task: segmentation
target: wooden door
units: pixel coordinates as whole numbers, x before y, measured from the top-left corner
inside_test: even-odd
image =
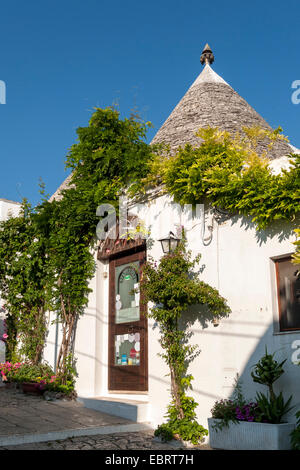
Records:
[[[148,391],[148,385],[147,320],[145,316],[145,305],[141,304],[141,300],[139,290],[139,286],[142,266],[145,261],[145,250],[141,252],[111,260],[109,266],[109,362],[108,389],[111,391]]]

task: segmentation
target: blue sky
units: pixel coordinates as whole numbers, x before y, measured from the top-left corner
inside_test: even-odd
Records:
[[[208,2],[189,0],[182,2],[165,0],[145,2],[135,0],[107,2],[100,0],[27,1],[1,2],[0,22],[0,80],[5,81],[7,88],[7,103],[0,106],[0,149],[2,174],[0,197],[19,201],[25,196],[35,205],[39,199],[38,186],[39,177],[43,178],[48,193],[52,194],[65,177],[64,162],[68,149],[76,140],[76,127],[87,125],[94,106],[106,107],[118,101],[122,115],[128,115],[135,106],[143,118],[152,122],[156,128],[149,133],[149,141],[202,69],[199,59],[204,45],[207,41],[215,54],[214,69],[274,127],[281,125],[293,144],[300,148],[300,106],[291,103],[292,81],[300,79],[300,0],[243,2],[234,0]]]

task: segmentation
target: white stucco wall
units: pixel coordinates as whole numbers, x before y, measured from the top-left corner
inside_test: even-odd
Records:
[[[300,332],[278,334],[276,329],[278,318],[273,257],[294,252],[295,233],[285,224],[265,231],[260,238],[250,220],[240,217],[234,217],[219,224],[208,210],[205,214],[205,225],[200,211],[197,217],[189,217],[188,211],[179,215],[178,208],[170,207],[170,198],[163,196],[143,207],[130,210],[149,222],[153,244],[147,253],[159,261],[162,254],[161,245],[158,239],[181,224],[185,227],[188,244],[194,255],[201,253],[200,267],[204,270],[200,276],[204,281],[217,288],[228,301],[233,313],[216,327],[211,324],[204,325],[188,312],[187,316],[192,322],[192,342],[200,346],[201,352],[191,365],[189,370],[195,378],[192,393],[199,405],[197,410],[200,422],[206,426],[214,401],[230,396],[236,372],[242,378],[245,395],[249,398],[254,398],[256,390],[265,388],[253,383],[250,374],[251,368],[264,353],[266,344],[270,352],[275,352],[278,359],[287,358],[285,373],[278,381],[276,389],[282,389],[286,397],[293,393],[293,405],[300,407],[300,368],[292,363],[292,354],[298,351],[300,361]],[[78,322],[75,353],[79,375],[77,382],[77,393],[82,396],[108,396],[107,384],[108,370],[108,265],[97,261],[97,272],[91,284],[93,291],[90,296],[90,302],[85,314]],[[149,390],[148,397],[151,408],[150,420],[155,424],[162,422],[169,399],[169,381],[167,368],[158,354],[160,350],[158,329],[153,327],[153,322],[149,320],[148,338],[149,350]],[[54,354],[53,344],[48,344],[45,357],[53,360]],[[52,327],[49,337],[53,343],[55,334]],[[294,420],[294,412],[290,412],[289,419]]]
[[[0,221],[7,220],[7,218],[11,216],[14,217],[18,215],[20,210],[20,203],[3,199],[0,199]]]
[[[76,330],[76,337],[74,353],[77,360],[76,367],[78,374],[76,388],[79,394],[86,397],[95,396],[99,396],[107,391],[107,369],[108,327],[108,278],[106,281],[103,276],[103,265],[97,261],[95,275],[90,284],[92,291],[89,296],[89,303],[85,311],[84,315],[79,318]],[[61,325],[55,321],[57,316],[51,312],[48,331],[47,342],[44,352],[44,358],[54,369],[62,336],[61,331]]]
[[[276,357],[282,360],[286,357],[285,374],[277,382],[275,388],[282,389],[286,396],[293,394],[293,404],[300,407],[300,368],[291,361],[296,347],[300,354],[300,331],[292,333],[278,333],[278,317],[274,263],[270,258],[294,252],[295,233],[286,224],[278,225],[259,236],[250,220],[242,217],[234,217],[222,223],[212,222],[212,212],[205,212],[205,225],[200,217],[192,219],[183,214],[179,218],[178,211],[169,209],[173,216],[166,216],[163,207],[168,208],[171,200],[165,196],[154,201],[154,212],[164,221],[168,220],[169,226],[174,232],[176,223],[184,225],[187,237],[188,247],[195,255],[202,253],[200,264],[204,269],[200,278],[219,290],[228,301],[233,313],[226,319],[222,320],[216,328],[212,324],[202,325],[194,315],[187,315],[193,322],[191,329],[193,336],[191,341],[200,347],[201,353],[190,366],[190,371],[195,378],[192,393],[199,405],[198,410],[199,420],[205,424],[215,400],[228,397],[232,391],[232,385],[237,372],[241,377],[245,394],[249,398],[254,398],[258,385],[253,383],[250,374],[251,368],[264,353],[266,345],[270,352],[277,352]],[[158,332],[149,328],[149,399],[152,405],[152,418],[155,423],[161,422],[169,397],[169,382],[162,372],[168,372],[157,354],[161,351],[157,339]],[[159,260],[162,254],[160,243],[156,241],[148,254]],[[294,412],[290,412],[290,418],[294,420]],[[208,228],[209,224],[213,226],[212,233]]]
[[[0,199],[0,221],[8,220],[8,217],[13,217],[18,215],[20,210],[20,204],[16,202],[3,199]],[[4,332],[4,326],[3,321],[5,318],[5,312],[2,308],[2,304],[1,295],[0,296],[0,362],[5,362],[5,343],[1,339]]]

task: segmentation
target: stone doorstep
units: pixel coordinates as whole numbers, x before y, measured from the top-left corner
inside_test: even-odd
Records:
[[[152,431],[152,427],[147,424],[143,423],[130,423],[126,424],[107,426],[108,425],[84,428],[60,430],[61,431],[53,431],[45,433],[35,433],[29,434],[0,436],[0,447],[5,447],[5,446],[35,443],[41,442],[56,441],[62,440],[75,437],[85,436],[104,435],[120,433],[124,433],[144,431]]]
[[[78,401],[84,405],[84,407],[88,408],[132,421],[139,423],[148,423],[149,419],[149,402],[145,401],[119,398],[105,397],[78,397]]]

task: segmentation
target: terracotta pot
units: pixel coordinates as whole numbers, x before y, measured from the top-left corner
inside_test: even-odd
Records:
[[[28,383],[24,382],[26,383],[22,383],[22,388],[23,392],[27,394],[38,395],[42,395],[44,392],[44,388],[41,384],[37,383]]]

